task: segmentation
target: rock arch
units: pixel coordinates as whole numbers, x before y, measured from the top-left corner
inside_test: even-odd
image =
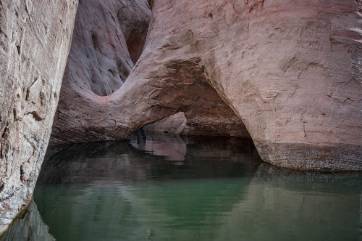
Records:
[[[205,68],[198,57],[175,57],[158,64],[147,60],[151,58],[161,59],[163,52],[157,53],[153,56],[142,57],[136,65],[139,53],[143,49],[142,44],[145,40],[146,28],[151,20],[151,10],[146,0],[132,1],[127,0],[111,2],[88,1],[80,3],[76,21],[75,32],[71,51],[63,83],[58,110],[53,130],[53,143],[110,140],[125,138],[136,129],[179,112],[183,112],[187,122],[187,127],[183,134],[204,135],[217,135],[248,136],[243,124],[227,105],[221,100],[214,89],[210,86]],[[95,16],[104,16],[103,12],[110,12],[102,21],[97,19],[89,20],[90,12]],[[173,49],[170,42],[160,47],[162,51]],[[109,87],[110,91],[104,91],[108,85],[109,79],[117,84]],[[108,26],[101,28],[97,27],[100,22]],[[112,30],[111,37],[105,37]],[[116,50],[114,53],[108,49]]]
[[[303,1],[237,1],[227,2],[222,0],[194,2],[188,1],[159,0],[153,2],[153,18],[143,53],[122,87],[109,96],[97,97],[81,92],[67,91],[66,81],[63,88],[68,99],[82,105],[81,109],[61,101],[54,129],[54,141],[78,141],[104,139],[115,139],[127,137],[132,131],[147,124],[177,113],[197,109],[199,102],[197,95],[204,97],[217,92],[218,102],[221,110],[227,110],[231,119],[236,118],[234,124],[244,130],[243,122],[247,128],[263,160],[279,166],[298,169],[319,170],[361,170],[362,142],[362,98],[362,87],[360,81],[360,45],[358,3],[352,0],[341,2],[337,0],[329,1],[308,0],[308,4]]]

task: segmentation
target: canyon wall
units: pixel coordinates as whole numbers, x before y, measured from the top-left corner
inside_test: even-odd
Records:
[[[86,44],[92,50],[100,42],[97,37],[92,46],[92,31],[105,38],[111,46],[117,35],[93,26],[95,30],[85,31],[80,20],[67,70],[54,129],[53,142],[78,142],[126,138],[133,131],[150,123],[156,123],[144,128],[182,134],[219,135],[251,136],[263,160],[282,167],[312,170],[362,170],[362,141],[361,26],[360,22],[361,2],[352,0],[254,0],[232,1],[217,0],[213,1],[161,0],[152,1],[152,17],[143,51],[138,60],[134,56],[138,56],[141,50],[140,40],[127,41],[122,25],[137,26],[139,19],[144,19],[142,26],[147,26],[151,15],[147,1],[139,0],[132,4],[120,1],[132,14],[115,17],[119,7],[112,7],[106,21],[123,31],[117,44],[122,51],[116,51],[108,72],[99,83],[111,80],[114,73],[116,79],[122,79],[109,93],[94,91],[92,81],[105,66],[102,62],[94,68],[81,64],[87,53],[82,46]],[[90,18],[86,11],[82,15],[81,10],[78,19]],[[138,39],[147,32],[143,30],[131,40]],[[117,64],[116,58],[123,60],[117,63],[128,63],[127,68],[122,64]],[[125,68],[127,74],[117,77]],[[80,41],[87,35],[88,41]],[[88,82],[86,88],[81,82]],[[99,8],[92,11],[105,11]],[[132,42],[136,47],[129,47]],[[136,54],[131,53],[136,48]]]
[[[59,91],[70,45],[77,4],[77,0],[39,1],[2,0],[0,4],[0,72],[3,78],[0,82],[0,232],[7,226],[22,207],[30,200],[47,145],[58,99],[60,104],[55,119],[52,139],[54,143],[83,142],[126,138],[138,128],[190,135],[218,135],[251,137],[263,160],[277,166],[307,170],[362,170],[362,48],[361,27],[362,3],[358,0],[246,0],[239,1],[139,0],[81,0],[71,50],[60,96]]]
[[[317,0],[299,1],[278,0],[254,1],[202,1],[197,4],[189,1],[158,0],[153,3],[154,22],[148,37],[150,40],[134,73],[143,82],[167,83],[169,79],[168,73],[184,68],[185,63],[193,63],[188,66],[189,72],[201,65],[207,80],[217,91],[219,95],[245,124],[263,160],[272,164],[289,168],[315,170],[362,170],[362,98],[361,69],[360,3],[353,1],[321,1]],[[154,96],[162,100],[162,90],[155,90]]]
[[[145,125],[168,117],[177,113],[173,118],[177,121],[172,123],[171,128],[162,128],[167,132],[176,132],[180,134],[207,135],[221,135],[244,136],[248,135],[241,121],[223,101],[209,83],[205,72],[198,58],[177,62],[169,62],[167,67],[161,64],[153,66],[143,66],[153,64],[148,58],[139,57],[146,43],[147,47],[154,39],[146,39],[152,19],[152,14],[148,0],[118,0],[108,1],[90,0],[80,1],[71,51],[63,82],[59,105],[54,124],[52,143],[84,142],[91,141],[122,139],[128,137],[130,133]],[[159,73],[149,73],[159,68],[164,71]],[[161,128],[155,128],[158,132]],[[162,90],[162,94],[157,93]]]
[[[1,75],[0,88],[0,133],[1,137],[0,142],[0,233],[5,229],[15,216],[30,200],[50,136],[52,123],[58,100],[61,83],[70,47],[77,4],[76,0],[49,1],[41,0],[27,1],[13,0],[1,0],[0,5],[0,71]]]

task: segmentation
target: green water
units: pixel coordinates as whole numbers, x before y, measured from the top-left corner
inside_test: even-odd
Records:
[[[27,214],[14,225],[3,240],[66,241],[139,241],[145,240],[172,241],[242,241],[284,241],[298,240],[343,241],[361,240],[362,210],[362,177],[358,175],[341,175],[298,173],[276,169],[264,164],[260,164],[253,148],[250,144],[231,140],[184,140],[179,138],[153,137],[142,143],[135,140],[130,143],[104,143],[68,146],[61,150],[50,150],[37,185],[34,201]]]

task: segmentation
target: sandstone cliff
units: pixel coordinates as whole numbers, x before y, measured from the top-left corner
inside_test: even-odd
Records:
[[[216,135],[251,136],[263,160],[278,166],[307,170],[362,170],[362,53],[361,22],[362,8],[360,0],[248,0],[234,1],[144,0],[82,0],[80,4],[73,41],[53,131],[53,142],[82,142],[125,138],[139,128],[192,135]],[[0,83],[0,202],[0,231],[8,224],[22,206],[30,199],[48,141],[70,43],[77,4],[76,0],[49,1],[39,0],[18,1],[2,0],[0,4],[0,72],[3,79]]]
[[[170,60],[166,66],[162,63],[156,65],[147,58],[144,63],[142,56],[138,63],[139,67],[134,68],[140,54],[143,50],[152,14],[149,4],[146,0],[136,0],[104,1],[93,0],[80,2],[76,23],[72,47],[63,83],[59,105],[53,130],[53,141],[57,143],[123,139],[135,130],[145,125],[167,117],[176,113],[177,132],[182,134],[247,136],[247,133],[241,121],[223,101],[207,81],[207,77],[199,58],[188,59],[176,61]],[[153,65],[154,71],[148,67],[144,68],[144,64]],[[146,45],[150,45],[155,39],[148,39]],[[166,127],[165,131],[176,132]],[[149,51],[159,51],[154,48]],[[157,68],[162,72],[157,74]],[[167,78],[167,82],[162,81]]]
[[[80,8],[78,32],[73,42],[72,55],[69,61],[54,129],[54,140],[62,142],[78,142],[125,138],[133,131],[147,124],[163,119],[161,124],[149,128],[186,134],[227,135],[246,136],[248,131],[264,161],[280,166],[300,169],[325,170],[362,170],[362,110],[360,2],[352,0],[296,0],[193,1],[183,0],[153,0],[151,21],[142,55],[134,66],[141,44],[139,38],[145,31],[128,41],[124,29],[118,43],[120,50],[116,57],[123,63],[128,63],[127,68],[113,59],[111,65],[100,64],[93,68],[81,64],[87,53],[82,47],[85,43],[98,57],[101,52],[92,43],[92,31],[110,41],[117,36],[95,26],[89,31],[81,26],[82,19],[89,18],[85,6]],[[131,4],[127,1],[120,1],[119,6],[112,8],[104,21],[109,21],[108,27],[138,26],[140,19],[145,19],[142,26],[147,25],[151,15],[146,1],[139,0]],[[125,68],[127,74],[121,76],[123,84],[119,82],[110,92],[99,93],[91,85],[98,72],[106,72],[107,67],[109,71],[97,84],[111,81],[114,72],[117,77]],[[131,14],[115,17],[121,6],[125,6]],[[132,41],[137,47],[137,54],[132,54],[134,47],[128,47]],[[88,41],[81,41],[87,35]],[[83,3],[93,5],[93,1]],[[105,11],[99,8],[92,11]],[[102,8],[109,8],[102,3]]]
[[[0,184],[0,233],[12,220],[20,209],[29,202],[48,143],[55,110],[57,105],[61,83],[70,46],[72,32],[77,4],[77,0],[47,1],[43,0],[25,1],[4,0],[0,2],[0,72],[1,76],[0,87]]]

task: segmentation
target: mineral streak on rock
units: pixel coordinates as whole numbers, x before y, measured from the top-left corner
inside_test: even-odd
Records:
[[[1,105],[0,112],[0,233],[5,229],[19,211],[29,203],[48,143],[59,94],[62,79],[71,42],[71,38],[76,10],[78,4],[76,0],[48,1],[43,0],[25,1],[3,0],[0,3],[0,72],[1,76],[0,87],[0,101]]]

